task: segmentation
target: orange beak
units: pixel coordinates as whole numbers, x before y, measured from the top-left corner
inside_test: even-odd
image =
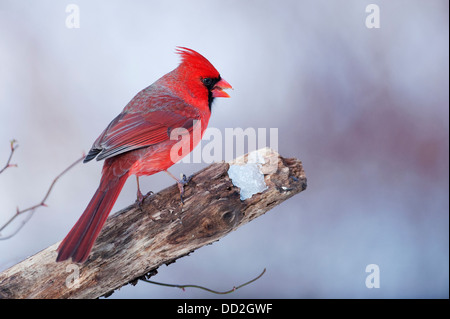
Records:
[[[211,92],[213,97],[221,97],[228,98],[230,97],[229,94],[223,91],[225,89],[232,89],[232,87],[226,80],[222,79],[220,81],[216,83]]]

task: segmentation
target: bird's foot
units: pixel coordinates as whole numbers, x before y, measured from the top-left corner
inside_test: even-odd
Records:
[[[176,178],[173,174],[166,170],[164,171],[175,180],[179,189],[180,193],[181,204],[184,204],[184,198],[183,200],[184,190],[184,186],[187,185],[193,176],[192,175],[188,177],[184,174],[183,173],[181,179]]]
[[[138,190],[137,193],[137,197],[136,202],[141,210],[142,208],[142,206],[145,199],[150,196],[154,194],[152,191],[150,191],[145,195],[144,196],[140,190]]]
[[[184,186],[188,184],[192,177],[192,175],[188,177],[187,178],[185,174],[183,174],[181,179],[176,181],[180,192],[180,199],[182,204],[184,204],[184,198],[183,200],[184,190]]]

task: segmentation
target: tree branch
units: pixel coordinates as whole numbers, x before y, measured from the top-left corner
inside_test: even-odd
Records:
[[[215,294],[229,294],[237,290],[254,282],[263,276],[263,275],[266,271],[265,267],[264,270],[256,277],[245,283],[238,286],[233,286],[233,288],[229,290],[225,291],[220,291],[212,290],[212,289],[197,285],[191,284],[186,284],[182,285],[176,284],[170,284],[157,282],[149,280],[145,278],[140,278],[140,280],[151,284],[169,287],[182,289],[184,292],[186,288],[195,288],[207,291],[208,292]]]
[[[10,141],[10,154],[8,159],[4,167],[0,170],[0,174],[4,172],[7,168],[13,167],[17,167],[17,164],[10,164],[12,157],[15,151],[18,148],[17,141],[14,139]]]
[[[85,154],[83,154],[82,157],[77,160],[68,167],[56,177],[55,177],[41,202],[30,207],[25,209],[21,210],[17,207],[16,212],[4,225],[0,226],[0,240],[5,240],[9,239],[18,233],[23,226],[29,221],[35,212],[38,207],[47,206],[45,202],[48,198],[55,184],[58,180],[60,178],[72,168],[79,163],[85,158]],[[23,220],[15,230],[5,237],[2,232],[16,218],[26,212],[30,212],[27,217]],[[11,142],[11,155],[9,159],[10,160],[14,150],[17,146],[14,149],[13,142]],[[8,161],[7,165],[11,166]]]
[[[241,165],[251,154],[229,163],[215,163],[195,174],[185,188],[184,205],[180,203],[178,186],[174,185],[146,198],[141,208],[136,203],[114,214],[108,219],[94,246],[89,259],[83,264],[75,264],[68,261],[55,263],[57,243],[31,257],[0,273],[0,298],[96,298],[107,294],[154,271],[163,264],[169,264],[203,246],[215,242],[230,232],[247,223],[294,195],[306,189],[306,179],[301,162],[296,159],[285,159],[269,149],[256,151],[264,159],[260,169],[264,176],[267,189],[243,201],[240,198],[240,189],[233,184],[227,173],[230,165]]]

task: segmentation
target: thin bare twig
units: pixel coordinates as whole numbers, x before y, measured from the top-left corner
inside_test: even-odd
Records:
[[[15,150],[18,148],[17,141],[14,139],[10,141],[10,147],[11,149],[9,157],[4,167],[0,170],[0,174],[4,172],[7,168],[13,167],[17,167],[17,164],[10,164],[11,160]]]
[[[147,279],[141,278],[139,279],[145,282],[154,284],[162,286],[178,288],[182,289],[184,292],[185,288],[196,288],[200,289],[216,294],[229,294],[243,287],[252,283],[262,277],[263,275],[266,271],[265,267],[261,274],[249,281],[236,287],[235,285],[232,289],[222,292],[216,291],[202,286],[196,285],[181,285],[169,284],[152,281]]]
[[[68,167],[64,170],[57,176],[55,177],[41,202],[28,208],[21,210],[17,208],[16,212],[4,225],[0,227],[0,240],[5,240],[10,238],[17,234],[20,229],[27,223],[34,213],[36,209],[42,206],[48,207],[45,203],[58,179],[64,175],[68,171],[85,158],[84,153],[81,158],[78,159]],[[17,229],[10,234],[6,236],[2,236],[1,233],[12,221],[20,215],[25,214],[23,213],[30,212],[26,218],[22,222]]]

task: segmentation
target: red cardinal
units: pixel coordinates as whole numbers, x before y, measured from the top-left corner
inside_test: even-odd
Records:
[[[169,138],[173,129],[182,128],[191,134],[195,125],[201,125],[201,136],[208,124],[211,113],[211,106],[215,97],[230,97],[223,89],[232,88],[208,60],[198,53],[188,48],[178,47],[177,52],[182,56],[182,61],[178,67],[138,93],[125,107],[121,113],[112,121],[94,143],[83,162],[94,159],[101,160],[105,159],[100,185],[81,217],[58,247],[57,262],[71,258],[75,262],[84,262],[88,257],[93,245],[109,214],[125,182],[130,175],[150,175],[166,170],[174,164],[170,149],[180,141]],[[200,142],[191,138],[186,155]],[[138,185],[138,200],[142,202],[143,198]]]

